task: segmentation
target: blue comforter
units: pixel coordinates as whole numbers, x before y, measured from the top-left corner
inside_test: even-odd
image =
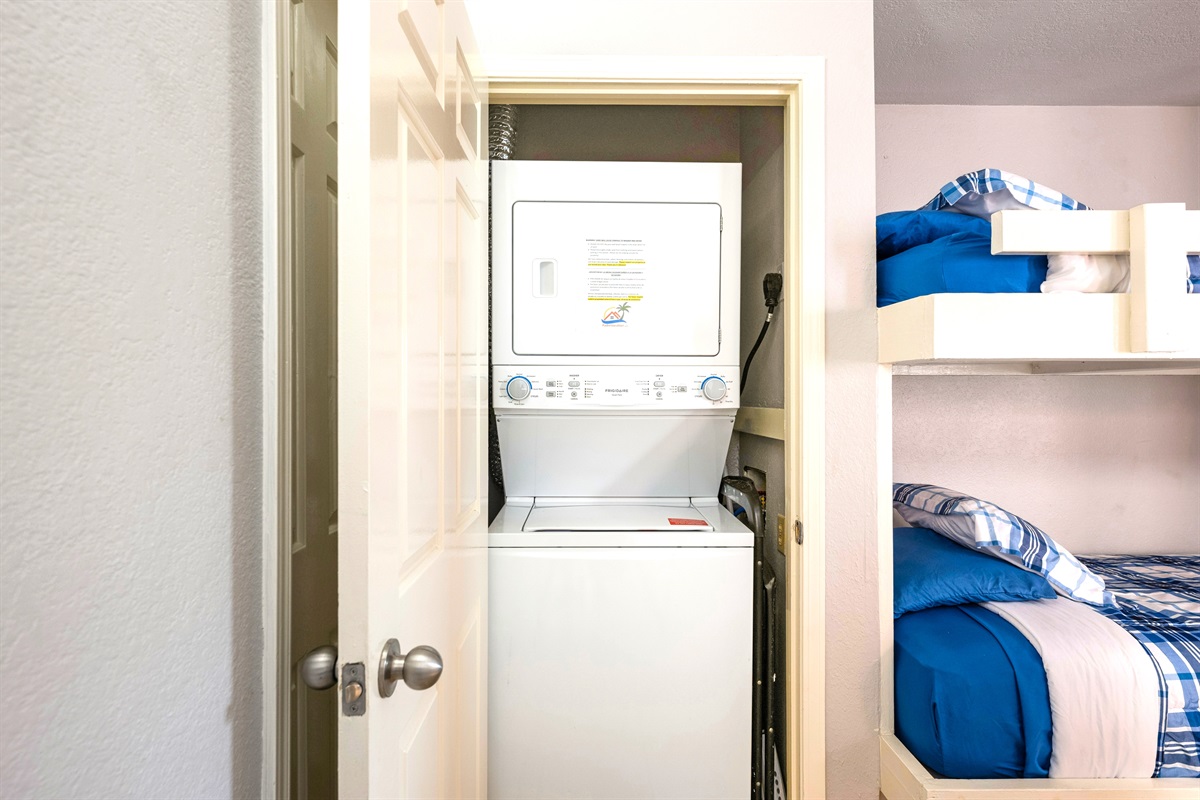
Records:
[[[877,300],[880,307],[927,294],[944,293],[1037,293],[1046,276],[1048,259],[1043,255],[991,255],[991,226],[988,220],[955,212],[922,210],[887,213],[877,216]]]
[[[967,779],[1047,777],[1050,763],[1052,727],[1045,670],[1038,652],[1016,628],[997,615],[973,604],[932,608],[903,615],[895,622],[895,725],[897,736],[928,769],[947,777]]]

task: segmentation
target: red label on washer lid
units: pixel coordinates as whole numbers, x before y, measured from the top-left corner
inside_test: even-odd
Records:
[[[707,526],[708,524],[706,520],[701,519],[679,518],[668,518],[669,524],[675,526]]]

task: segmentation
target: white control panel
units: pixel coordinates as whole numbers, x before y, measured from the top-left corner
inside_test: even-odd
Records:
[[[493,370],[493,402],[496,409],[570,409],[625,408],[673,410],[684,409],[737,409],[739,371],[735,368],[719,368],[709,371],[700,371],[693,367],[648,367],[644,368],[612,367],[536,366],[511,368],[496,365]]]

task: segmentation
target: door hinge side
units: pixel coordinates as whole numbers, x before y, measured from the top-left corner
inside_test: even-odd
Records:
[[[797,545],[803,545],[804,539],[803,523],[798,519],[794,521],[795,540]]]

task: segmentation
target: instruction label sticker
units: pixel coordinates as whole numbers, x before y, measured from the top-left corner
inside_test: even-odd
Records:
[[[646,245],[643,239],[610,239],[588,238],[586,242],[587,250],[587,289],[589,301],[616,302],[630,302],[644,299],[647,263],[646,258]]]
[[[668,518],[669,524],[673,526],[702,526],[707,527],[708,525],[707,521],[701,519],[681,518]]]

